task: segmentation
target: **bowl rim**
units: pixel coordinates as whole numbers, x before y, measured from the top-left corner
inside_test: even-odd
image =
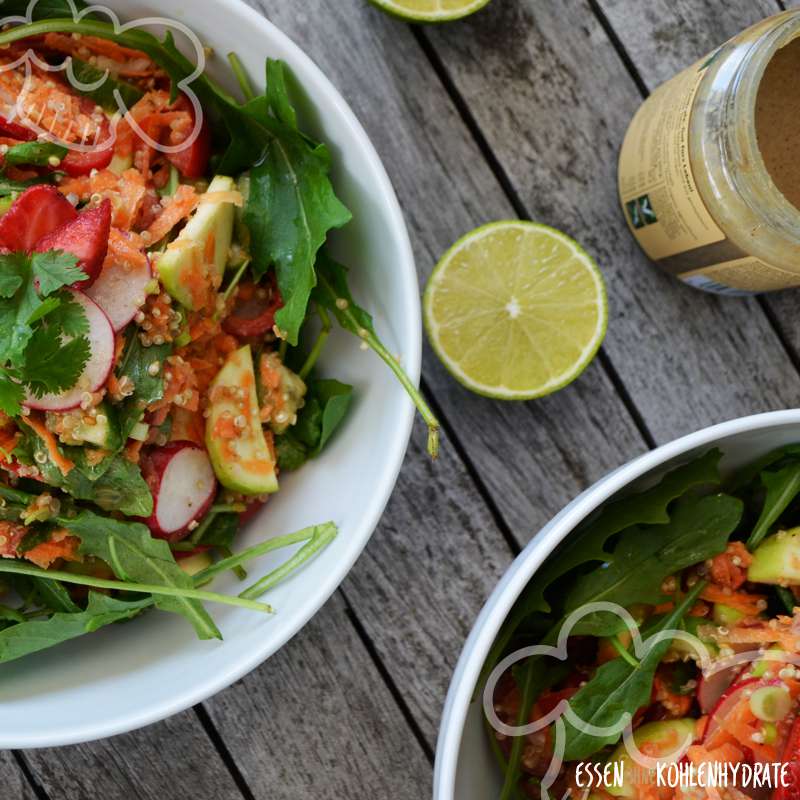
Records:
[[[699,447],[712,445],[718,440],[739,434],[792,424],[800,424],[800,410],[782,410],[749,415],[713,425],[675,439],[641,455],[605,475],[581,493],[552,518],[532,539],[511,564],[482,608],[460,654],[448,691],[442,715],[435,756],[433,790],[434,800],[454,800],[458,762],[465,724],[475,685],[494,639],[516,600],[536,571],[559,543],[599,506],[634,481],[669,461]]]
[[[382,450],[385,454],[370,504],[361,510],[359,531],[351,531],[354,544],[315,590],[313,599],[294,620],[264,647],[254,648],[244,656],[231,660],[228,669],[219,671],[175,694],[168,703],[158,703],[99,722],[80,723],[21,736],[12,732],[0,733],[0,749],[31,749],[84,743],[136,730],[186,710],[228,687],[264,662],[305,626],[327,601],[346,577],[374,533],[394,488],[407,451],[415,416],[414,404],[406,397],[402,403],[402,412],[395,417]],[[387,226],[393,233],[397,243],[396,262],[403,286],[401,296],[402,312],[407,322],[403,345],[404,368],[414,384],[418,386],[421,369],[422,343],[421,309],[415,260],[409,234],[399,202],[386,169],[366,131],[345,99],[324,72],[303,49],[273,23],[242,0],[218,0],[219,4],[234,12],[248,24],[264,31],[265,47],[276,42],[289,56],[289,61],[311,78],[317,93],[325,96],[337,113],[346,137],[358,148],[364,174],[374,175],[383,205]],[[175,16],[175,8],[164,7],[164,16]]]

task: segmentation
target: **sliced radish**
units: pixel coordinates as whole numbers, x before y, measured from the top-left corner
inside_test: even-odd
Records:
[[[217,488],[217,481],[207,453],[204,449],[193,443],[185,441],[176,441],[149,453],[149,484],[153,487],[154,501],[154,512],[146,522],[154,535],[174,542],[184,538],[189,531],[189,525],[204,515],[212,504]]]
[[[89,324],[88,336],[90,347],[90,356],[75,386],[60,393],[47,394],[38,398],[28,394],[24,403],[28,408],[51,411],[67,411],[80,405],[82,395],[86,392],[95,392],[105,384],[114,365],[115,347],[114,330],[107,316],[99,306],[82,292],[77,290],[70,290],[73,297],[83,308]]]
[[[726,692],[747,668],[741,665],[735,665],[724,669],[721,669],[708,676],[704,675],[700,677],[697,693],[698,702],[702,713],[707,714],[711,712]]]
[[[740,702],[749,702],[749,697],[756,689],[766,686],[781,685],[781,680],[752,677],[739,681],[724,692],[710,714],[703,738],[703,745],[713,745],[714,734],[718,731],[725,719]]]
[[[115,331],[120,331],[133,319],[147,295],[147,288],[153,276],[149,258],[136,263],[126,264],[117,264],[107,259],[99,276],[86,293],[102,308],[107,315]]]

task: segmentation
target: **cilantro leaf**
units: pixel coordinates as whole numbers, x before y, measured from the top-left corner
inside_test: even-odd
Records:
[[[0,370],[0,410],[6,414],[13,417],[19,414],[21,409],[21,405],[24,399],[25,393],[23,388],[20,384],[13,381],[10,376]]]
[[[0,297],[5,298],[12,298],[18,289],[22,286],[23,280],[22,276],[13,271],[9,271],[6,266],[5,270],[0,263],[0,293]]]
[[[81,374],[90,354],[90,347],[88,339],[82,335],[63,345],[59,329],[49,325],[37,329],[30,340],[22,373],[23,380],[37,397],[52,392],[59,392],[74,386]]]
[[[88,277],[84,271],[77,266],[77,259],[74,255],[60,251],[50,251],[42,253],[33,253],[30,257],[31,272],[38,283],[38,291],[42,297],[46,297],[61,288],[85,279]]]
[[[87,337],[89,324],[83,309],[66,287],[86,276],[77,266],[77,258],[71,254],[55,251],[28,255],[22,251],[0,255],[0,328],[3,332],[0,342],[0,408],[14,416],[20,412],[20,405],[27,391],[39,397],[50,392],[63,391],[76,383],[90,355],[90,346]]]
[[[64,292],[57,298],[47,298],[46,303],[52,299],[58,300],[53,310],[47,313],[47,324],[61,331],[63,335],[70,337],[86,336],[89,332],[90,326],[86,315],[80,303],[70,293]]]

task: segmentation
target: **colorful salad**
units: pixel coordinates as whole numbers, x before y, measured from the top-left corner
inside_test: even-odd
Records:
[[[545,562],[517,602],[493,647],[480,684],[488,702],[487,732],[505,779],[501,798],[541,797],[543,784],[551,797],[631,798],[718,797],[794,800],[800,796],[800,607],[800,497],[800,446],[790,446],[772,453],[723,481],[717,472],[721,454],[717,449],[668,473],[654,487],[609,503],[582,526]],[[729,779],[707,792],[686,776],[708,774],[715,764]],[[502,724],[515,727],[542,720],[543,724],[521,736],[509,736],[488,723],[492,708]],[[682,767],[681,780],[658,781],[658,760]],[[538,645],[555,645],[567,622],[565,658],[554,658]],[[500,661],[530,644],[537,648],[508,669]],[[740,778],[770,771],[773,778],[745,785]],[[630,719],[627,739],[618,728],[621,719]],[[602,603],[628,610],[628,623],[610,607]],[[602,780],[585,780],[592,767]]]
[[[380,343],[368,313],[356,304],[347,286],[347,271],[326,249],[327,234],[351,219],[329,182],[329,152],[301,131],[287,91],[284,64],[268,60],[266,93],[256,94],[235,55],[229,56],[244,102],[224,91],[179,51],[169,33],[161,39],[136,26],[121,32],[93,14],[73,20],[69,3],[52,0],[33,21],[3,28],[0,39],[0,663],[133,616],[152,606],[187,616],[201,638],[221,636],[203,601],[226,603],[269,611],[257,598],[331,540],[337,529],[329,522],[233,554],[237,530],[279,487],[279,474],[297,469],[324,449],[348,410],[352,387],[317,372],[318,359],[334,323],[358,337],[389,365],[430,424],[429,450],[436,455],[436,421],[394,356]],[[230,569],[246,580],[245,562],[274,548],[301,545],[279,569],[230,598],[201,588],[215,575]]]

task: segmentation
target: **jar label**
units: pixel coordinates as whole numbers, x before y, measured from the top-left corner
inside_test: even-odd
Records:
[[[654,91],[637,112],[625,136],[619,159],[619,192],[627,222],[640,245],[651,259],[659,260],[722,241],[726,238],[706,208],[701,198],[692,172],[688,146],[691,109],[709,60],[704,59],[673,78]]]
[[[768,291],[778,290],[794,286],[800,285],[800,276],[753,257],[743,257],[710,266],[682,273],[677,276],[688,284],[710,292],[732,295],[745,295]]]

